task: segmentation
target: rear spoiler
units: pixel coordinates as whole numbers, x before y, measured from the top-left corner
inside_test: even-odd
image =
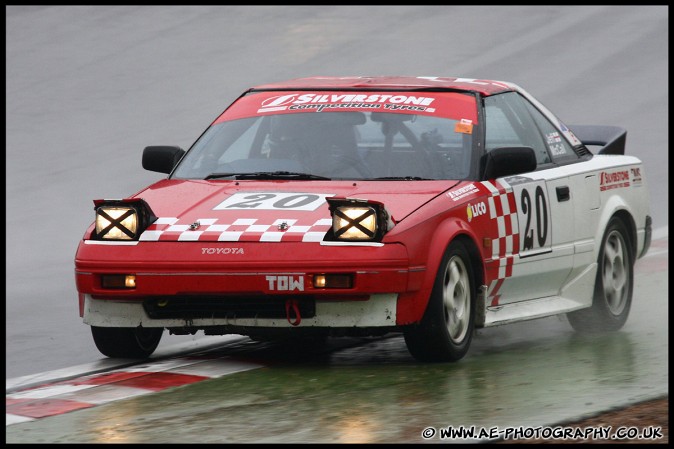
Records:
[[[606,154],[625,155],[626,137],[627,132],[624,128],[616,126],[594,125],[573,125],[568,127],[585,146],[593,145],[602,147],[597,154]]]

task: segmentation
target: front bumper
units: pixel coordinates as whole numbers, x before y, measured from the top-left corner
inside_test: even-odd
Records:
[[[319,300],[312,301],[315,306],[315,312],[310,316],[305,316],[296,309],[289,309],[284,317],[238,317],[236,314],[197,318],[191,318],[187,315],[182,318],[151,318],[143,304],[138,302],[94,299],[89,295],[84,294],[84,323],[92,326],[109,327],[160,327],[172,329],[202,329],[219,328],[220,332],[209,331],[208,333],[238,333],[237,329],[241,331],[246,328],[304,328],[308,327],[329,328],[355,328],[394,327],[396,323],[396,312],[397,294],[378,294],[370,295],[364,301],[334,300]],[[286,306],[292,299],[278,300],[281,307]]]
[[[80,295],[80,314],[88,325],[113,327],[178,327],[241,326],[268,327],[304,326],[311,327],[395,326],[397,319],[397,299],[400,294],[419,290],[426,270],[422,267],[410,267],[405,245],[393,244],[372,246],[350,245],[322,245],[318,243],[274,243],[244,242],[233,245],[227,242],[139,242],[117,244],[83,241],[78,249],[75,263],[77,288]],[[322,288],[313,284],[314,274],[348,274],[354,281],[350,288]],[[110,274],[135,275],[135,288],[103,288],[101,277]]]

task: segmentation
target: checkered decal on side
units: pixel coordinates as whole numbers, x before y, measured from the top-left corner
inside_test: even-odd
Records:
[[[485,181],[481,183],[490,191],[491,195],[488,199],[490,219],[496,220],[498,236],[492,239],[492,258],[499,261],[498,276],[491,283],[488,290],[488,305],[497,307],[500,297],[499,290],[504,280],[512,275],[515,254],[519,253],[519,233],[516,203],[512,187],[502,180],[500,181]]]
[[[200,224],[194,231],[190,227],[192,223],[179,223],[179,218],[163,217],[158,219],[146,229],[140,237],[139,241],[215,241],[238,242],[246,241],[265,242],[286,242],[290,241],[313,242],[321,242],[332,224],[332,218],[325,218],[306,224],[302,224],[296,219],[277,219],[271,222],[266,222],[253,218],[240,218],[230,222],[225,222],[215,218],[206,218],[195,220]]]

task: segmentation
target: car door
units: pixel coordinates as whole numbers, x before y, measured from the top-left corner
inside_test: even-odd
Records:
[[[515,146],[527,146],[533,148],[537,159],[537,171],[508,177],[495,181],[513,196],[517,219],[517,230],[513,230],[512,255],[500,248],[493,248],[491,264],[499,264],[498,276],[488,285],[487,306],[494,307],[539,298],[558,296],[572,269],[574,250],[574,206],[575,194],[571,188],[568,169],[553,163],[552,154],[571,148],[556,128],[525,99],[515,92],[511,92],[485,98],[485,146],[487,151],[500,147]]]

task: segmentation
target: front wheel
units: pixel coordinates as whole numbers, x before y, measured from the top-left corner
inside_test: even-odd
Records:
[[[454,362],[464,357],[468,350],[472,339],[476,306],[476,294],[474,276],[471,268],[470,257],[464,244],[455,240],[448,246],[438,271],[427,309],[421,322],[417,325],[408,326],[404,331],[404,336],[408,350],[417,360],[424,362]]]
[[[92,335],[96,346],[103,355],[113,358],[135,358],[143,359],[149,357],[156,349],[161,339],[163,332],[163,328],[145,328],[141,327],[133,328],[112,328],[91,326]]]
[[[631,307],[634,278],[633,268],[634,260],[626,227],[620,219],[615,217],[610,220],[602,240],[598,261],[598,266],[592,307],[568,313],[567,317],[572,327],[577,331],[587,333],[611,331],[616,331],[622,328],[627,319]]]

